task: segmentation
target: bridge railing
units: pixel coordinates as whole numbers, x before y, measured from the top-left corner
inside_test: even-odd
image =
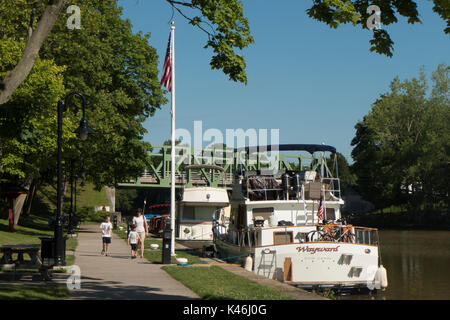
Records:
[[[311,154],[303,155],[294,155],[290,154],[257,152],[249,154],[243,150],[237,151],[231,148],[225,148],[217,147],[201,149],[195,148],[188,146],[179,145],[175,147],[176,153],[176,183],[178,186],[183,185],[210,185],[214,187],[225,186],[231,188],[233,177],[236,172],[241,172],[255,170],[302,170],[307,167],[315,171],[319,166],[327,164],[320,158],[314,158]],[[170,187],[171,169],[171,146],[153,146],[153,151],[149,154],[151,158],[151,165],[141,176],[119,184],[125,186],[141,185],[163,187]],[[219,172],[211,172],[206,169],[186,175],[186,166],[195,164],[214,165],[223,167],[223,171]]]

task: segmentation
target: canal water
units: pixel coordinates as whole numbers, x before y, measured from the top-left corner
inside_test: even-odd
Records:
[[[421,299],[446,300],[450,300],[450,231],[402,231],[382,230],[378,232],[381,246],[380,250],[382,263],[387,270],[388,280],[388,287],[384,292],[380,290],[374,294],[358,294],[346,295],[337,297],[340,301],[349,299],[354,300],[365,299],[388,300],[417,300]]]

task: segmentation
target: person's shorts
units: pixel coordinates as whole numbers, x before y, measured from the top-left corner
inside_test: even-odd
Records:
[[[133,251],[136,251],[137,249],[137,244],[131,244],[131,247]]]
[[[103,243],[105,243],[110,244],[111,242],[111,237],[102,237]]]
[[[146,233],[144,232],[138,232],[138,234],[141,240],[144,240],[145,238]]]

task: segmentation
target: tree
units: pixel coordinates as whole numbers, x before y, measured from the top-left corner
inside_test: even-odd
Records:
[[[358,185],[363,196],[368,200],[373,202],[380,208],[390,205],[404,205],[411,210],[418,210],[422,205],[433,207],[443,201],[448,204],[448,184],[445,177],[449,174],[450,128],[448,123],[450,106],[448,100],[450,89],[448,77],[449,67],[442,63],[433,74],[433,86],[432,95],[427,97],[427,83],[424,71],[422,69],[419,79],[415,78],[401,82],[397,77],[391,83],[389,92],[384,94],[372,105],[372,109],[364,119],[356,125],[357,133],[351,144],[355,147],[351,153],[355,161],[353,168],[358,178]]]
[[[38,23],[35,30],[33,30],[34,16],[38,2],[34,0],[34,8],[30,14],[30,23],[27,28],[28,36],[28,40],[23,52],[22,57],[11,71],[6,74],[1,82],[2,86],[0,88],[0,105],[6,103],[11,97],[14,92],[27,77],[29,74],[38,56],[41,47],[44,41],[51,31],[67,0],[50,0],[43,11],[41,18]],[[4,7],[13,11],[8,12],[15,15],[18,13],[16,3],[13,4],[11,1],[4,1],[0,3],[2,11],[3,18],[5,17],[7,12]],[[19,1],[23,3],[28,1]]]
[[[61,25],[66,25],[66,17],[60,14],[65,4],[75,4],[83,8],[82,13],[86,14],[86,9],[91,10],[99,5],[99,1],[91,1],[83,2],[71,0],[47,0],[47,5],[35,0],[22,0],[18,2],[4,1],[0,2],[0,9],[2,21],[2,25],[8,25],[13,26],[19,24],[29,36],[23,55],[18,64],[1,80],[0,93],[0,105],[6,103],[17,88],[29,74],[46,38],[50,35],[57,21]],[[209,37],[205,48],[211,47],[215,54],[211,60],[211,68],[220,69],[234,81],[246,82],[245,61],[242,55],[235,53],[235,48],[242,50],[254,41],[250,33],[247,19],[243,15],[242,3],[237,0],[222,1],[218,2],[193,0],[190,4],[173,1],[167,1],[186,18],[187,16],[176,6],[181,4],[196,10],[200,10],[203,18],[213,24],[215,28],[211,26],[211,31],[207,31],[200,25],[204,22],[198,17],[189,20],[190,24],[197,26],[208,33]],[[33,26],[37,16],[41,16],[34,31]],[[117,7],[117,0],[109,0],[110,5]],[[11,26],[5,32],[11,31]],[[0,29],[1,36],[4,29]]]
[[[121,12],[112,1],[91,0],[82,4],[84,15],[83,30],[67,32],[64,20],[58,20],[43,46],[30,75],[1,110],[0,143],[3,165],[0,171],[1,178],[16,181],[39,181],[41,185],[53,183],[55,177],[56,147],[56,102],[69,92],[75,90],[83,93],[87,101],[87,119],[96,132],[88,141],[80,142],[72,132],[77,128],[81,115],[80,103],[77,99],[70,100],[68,109],[64,116],[64,131],[63,152],[67,178],[70,160],[76,159],[77,176],[82,166],[87,170],[89,179],[99,189],[105,185],[112,186],[119,182],[140,175],[149,164],[148,152],[151,148],[150,144],[142,141],[145,130],[141,124],[166,102],[158,77],[156,50],[148,45],[150,35],[132,34],[130,21],[120,19]],[[23,41],[10,39],[21,39],[26,33],[26,28],[20,31],[0,27],[6,40],[17,45],[11,62],[2,58],[0,72],[6,71],[19,59]],[[12,56],[9,44],[5,44],[2,57]],[[48,69],[38,68],[43,60]],[[52,88],[57,85],[58,90]]]
[[[344,189],[348,186],[352,186],[355,182],[355,177],[352,173],[349,165],[344,155],[338,152],[336,154],[337,165],[336,166],[334,156],[326,159],[328,169],[331,170],[334,177],[340,178],[341,188]]]
[[[381,12],[380,16],[382,25],[388,25],[399,22],[397,16],[402,16],[408,19],[408,24],[421,23],[417,6],[416,1],[410,0],[403,0],[401,1],[393,0],[313,0],[314,4],[311,8],[307,10],[307,14],[312,18],[325,23],[332,28],[336,28],[342,23],[351,23],[356,26],[358,25],[367,30],[367,21],[374,12],[366,12],[370,5],[376,5],[380,8]],[[371,46],[370,50],[391,57],[394,43],[387,31],[380,29],[374,29],[373,34],[373,38],[370,42]],[[450,8],[448,0],[433,0],[434,5],[433,10],[443,19],[447,21],[447,26],[444,30],[445,33],[450,34]]]

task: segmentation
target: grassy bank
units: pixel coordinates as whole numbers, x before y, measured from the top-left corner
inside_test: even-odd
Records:
[[[174,278],[182,283],[196,293],[203,299],[208,300],[292,300],[293,298],[282,294],[276,290],[259,284],[255,282],[229,272],[219,267],[214,266],[208,267],[191,267],[165,266],[161,267]]]
[[[8,232],[8,220],[0,219],[0,245],[13,244],[41,244],[39,237],[53,237],[54,233],[49,227],[45,219],[35,216],[30,216],[22,220],[29,226],[27,227],[20,225],[16,226],[14,232]],[[75,250],[78,244],[78,240],[75,238],[68,238],[66,242],[66,266],[73,265],[75,262],[75,256],[72,254]],[[38,272],[37,270],[17,269],[16,272]],[[8,272],[8,270],[0,270],[1,271]],[[13,255],[14,260],[17,255]],[[28,259],[27,255],[23,258]]]
[[[16,285],[0,284],[0,300],[63,300],[68,299],[70,295],[68,289],[66,285],[34,285],[30,286],[24,285]]]
[[[145,246],[146,250],[144,252],[144,258],[153,263],[160,264],[162,260],[162,239],[149,236],[145,240]],[[188,263],[197,263],[202,261],[198,257],[189,253],[191,250],[176,250],[175,252],[178,258],[184,258],[188,259]],[[127,241],[127,231],[125,227],[122,231],[118,230],[114,230],[114,233],[126,241]],[[151,250],[150,247],[151,244],[157,244],[159,250]],[[176,260],[173,256],[170,262],[176,264]],[[140,255],[140,248],[139,253]]]
[[[0,245],[9,244],[41,244],[39,237],[53,237],[53,232],[48,225],[47,219],[37,216],[31,215],[27,217],[21,217],[18,223],[22,224],[15,227],[15,232],[8,232],[8,220],[4,219],[0,219]],[[25,283],[20,285],[12,284],[0,284],[0,300],[61,300],[68,299],[70,295],[66,285],[38,284],[28,285]],[[66,266],[75,264],[75,256],[71,253],[77,248],[78,242],[76,238],[69,238],[66,242]],[[38,269],[23,269],[7,270],[0,270],[0,272],[31,273],[38,273]],[[64,272],[64,270],[54,270],[53,272]],[[18,257],[13,256],[14,259]],[[24,258],[27,259],[26,255]]]

